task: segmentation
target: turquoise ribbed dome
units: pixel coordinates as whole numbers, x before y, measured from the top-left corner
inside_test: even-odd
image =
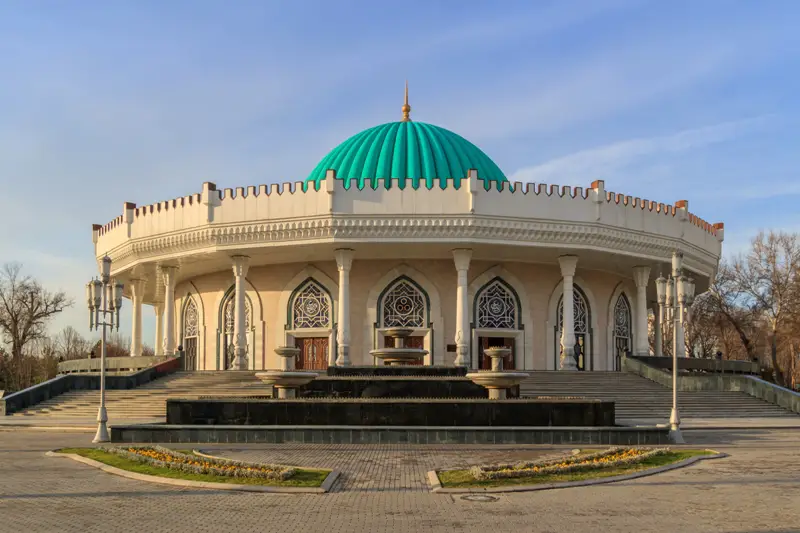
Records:
[[[361,132],[343,142],[322,159],[306,180],[306,184],[313,183],[317,185],[325,179],[327,169],[335,170],[337,179],[345,180],[345,187],[349,188],[351,179],[357,179],[357,187],[362,190],[366,185],[376,189],[379,178],[397,178],[400,188],[404,188],[409,180],[412,187],[416,189],[423,185],[430,190],[435,186],[446,188],[449,182],[458,188],[470,169],[476,169],[486,188],[508,180],[496,164],[476,146],[462,137],[444,128],[420,122],[402,121],[380,125]],[[381,183],[388,188],[391,184]]]

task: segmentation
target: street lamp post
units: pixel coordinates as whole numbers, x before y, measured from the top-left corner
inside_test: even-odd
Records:
[[[107,426],[108,419],[105,404],[106,338],[106,327],[119,329],[119,315],[122,302],[123,284],[110,280],[111,260],[107,255],[102,260],[101,275],[100,279],[94,279],[86,285],[87,299],[90,315],[90,330],[101,329],[100,396],[100,404],[97,417],[98,427],[93,443],[109,442]]]
[[[694,281],[682,275],[683,253],[675,251],[672,257],[672,271],[668,280],[661,275],[656,280],[656,285],[658,301],[661,312],[673,320],[672,358],[672,380],[673,398],[670,420],[670,436],[673,442],[679,444],[684,443],[680,429],[680,417],[677,402],[678,362],[678,352],[685,356],[685,344],[683,323],[687,306],[691,306],[694,299]]]

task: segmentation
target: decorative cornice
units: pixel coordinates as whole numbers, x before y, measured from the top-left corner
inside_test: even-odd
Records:
[[[540,220],[536,221],[473,215],[459,216],[355,216],[334,214],[323,217],[278,221],[207,225],[153,237],[129,240],[106,253],[113,259],[116,268],[143,261],[156,261],[193,251],[233,250],[261,245],[288,246],[313,242],[405,241],[428,242],[455,242],[462,246],[472,243],[482,243],[547,247],[556,246],[599,249],[668,261],[674,249],[679,246],[693,263],[697,263],[710,272],[715,271],[718,259],[715,255],[683,240],[594,223],[576,223]]]

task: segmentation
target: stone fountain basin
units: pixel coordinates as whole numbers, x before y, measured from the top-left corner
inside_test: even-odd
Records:
[[[264,372],[256,373],[255,376],[265,384],[278,387],[285,387],[294,388],[306,385],[318,377],[320,375],[316,372],[298,371],[291,371],[271,370]]]
[[[389,347],[369,351],[371,355],[387,362],[414,362],[422,359],[428,354],[427,350],[408,348],[395,348]]]
[[[482,371],[467,373],[465,377],[476,384],[490,389],[495,388],[509,388],[520,384],[520,382],[528,377],[528,373],[500,371]]]

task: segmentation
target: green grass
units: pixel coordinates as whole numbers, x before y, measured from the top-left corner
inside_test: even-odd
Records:
[[[102,448],[63,448],[55,451],[59,453],[69,453],[92,459],[110,466],[137,473],[167,478],[206,482],[237,484],[285,487],[319,487],[330,472],[330,470],[296,468],[295,474],[290,478],[284,481],[255,478],[237,478],[207,474],[193,474],[167,468],[153,466],[128,459],[117,455]]]
[[[475,479],[468,470],[454,470],[437,472],[440,481],[443,488],[484,488],[569,482],[597,479],[622,475],[658,467],[678,462],[692,457],[713,454],[713,452],[706,450],[677,450],[666,454],[652,457],[634,465],[590,471],[512,478],[497,479],[481,481]],[[589,451],[581,450],[582,454]]]

